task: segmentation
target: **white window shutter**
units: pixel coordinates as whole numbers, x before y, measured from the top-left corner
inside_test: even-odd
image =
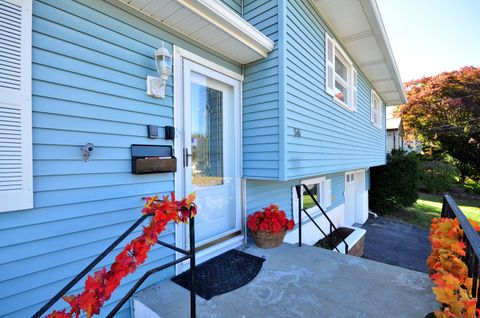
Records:
[[[292,187],[292,197],[291,195],[292,201],[292,210],[293,218],[296,225],[298,222],[298,207],[299,209],[298,202],[298,198],[297,194],[296,189],[295,187]]]
[[[334,69],[335,61],[335,43],[333,39],[325,32],[325,69],[326,93],[334,97],[335,77],[335,67]]]
[[[332,194],[331,183],[331,179],[325,179],[324,183],[325,195],[325,208],[327,208],[331,206],[332,204]]]
[[[371,90],[371,122],[374,123],[375,111],[375,98],[373,90]]]
[[[378,123],[379,127],[383,127],[383,110],[385,109],[384,104],[380,98],[378,100],[378,115],[379,121]]]
[[[0,212],[19,210],[33,207],[32,152],[32,130],[31,85],[32,77],[31,73],[32,37],[32,0],[0,0],[0,147]]]
[[[357,85],[358,85],[357,82],[358,75],[356,70],[353,66],[352,69],[352,91],[351,98],[352,98],[351,102],[350,106],[351,105],[353,110],[357,110],[357,90],[358,92]]]
[[[325,188],[324,179],[322,179],[318,184],[319,191],[318,196],[318,201],[321,207],[324,208],[325,206],[325,193],[324,186]]]

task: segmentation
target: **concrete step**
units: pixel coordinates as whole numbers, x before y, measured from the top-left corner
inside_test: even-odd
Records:
[[[255,318],[260,317],[375,317],[381,318],[394,316],[400,318],[423,317],[439,307],[432,292],[430,279],[426,274],[406,269],[306,245],[301,247],[285,243],[277,248],[264,250],[252,245],[243,246],[244,251],[266,259],[258,276],[250,283],[234,291],[214,297],[207,301],[197,296],[197,317]],[[176,318],[189,317],[189,291],[168,280],[134,295],[133,300],[134,318]]]

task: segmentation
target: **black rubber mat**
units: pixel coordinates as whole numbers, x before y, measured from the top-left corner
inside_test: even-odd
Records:
[[[203,263],[196,267],[195,273],[196,281],[196,294],[208,300],[215,296],[232,291],[245,285],[254,279],[259,272],[265,259],[236,250],[230,250]],[[187,271],[177,276],[172,278],[172,281],[185,288],[190,290],[190,271]]]

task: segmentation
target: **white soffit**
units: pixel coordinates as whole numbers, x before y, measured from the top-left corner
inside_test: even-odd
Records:
[[[380,14],[375,0],[313,0],[320,12],[334,32],[336,37],[341,43],[364,73],[372,84],[377,92],[388,105],[396,105],[406,103],[406,99],[403,86]]]
[[[246,64],[264,58],[273,50],[274,42],[218,0],[118,0],[167,26],[172,29],[192,39],[241,64]]]

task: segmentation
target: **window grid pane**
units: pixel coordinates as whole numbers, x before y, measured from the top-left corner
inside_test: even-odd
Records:
[[[346,65],[336,56],[335,59],[335,71],[337,75],[341,78],[347,83],[348,81],[348,69]]]
[[[348,90],[347,86],[346,86],[338,80],[336,80],[335,83],[335,97],[343,102],[347,104],[348,102]]]
[[[303,193],[303,207],[304,209],[308,209],[313,207],[316,205],[315,204],[312,198],[311,198],[306,190],[304,190]],[[319,189],[318,184],[310,184],[312,185],[307,185],[308,188],[317,201],[319,200]]]

